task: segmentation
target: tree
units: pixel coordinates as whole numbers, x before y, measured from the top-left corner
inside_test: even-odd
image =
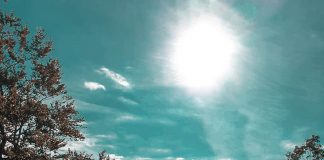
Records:
[[[52,42],[46,40],[46,36],[43,30],[38,30],[33,36],[30,32],[28,27],[21,24],[21,20],[12,14],[6,14],[0,11],[0,160],[5,159],[53,159],[60,155],[59,149],[65,146],[69,140],[81,140],[85,138],[79,131],[83,119],[79,117],[74,105],[73,101],[66,91],[65,86],[61,81],[61,76],[59,61],[48,56],[53,49]]]
[[[318,143],[320,142],[319,138],[321,137],[313,135],[308,139],[306,139],[305,144],[304,144],[300,146],[296,146],[294,150],[292,152],[288,152],[286,156],[287,158],[287,160],[323,160],[324,158],[324,149],[322,145]]]
[[[57,158],[58,158],[66,160],[93,160],[91,159],[92,155],[90,155],[84,152],[79,153],[75,151],[71,151],[69,148],[68,151],[65,153],[56,157]]]

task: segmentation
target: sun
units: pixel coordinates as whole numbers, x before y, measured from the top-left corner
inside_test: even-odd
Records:
[[[173,42],[173,50],[171,54],[171,66],[174,73],[174,77],[177,84],[193,91],[211,91],[217,89],[224,81],[233,70],[233,65],[236,52],[237,53],[239,46],[235,36],[231,30],[227,28],[221,20],[214,16],[202,16],[193,20],[188,25],[179,28]]]

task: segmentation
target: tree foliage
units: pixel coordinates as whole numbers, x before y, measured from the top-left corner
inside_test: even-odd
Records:
[[[57,158],[65,160],[92,160],[92,155],[86,154],[88,153],[82,152],[80,153],[75,151],[71,151],[69,148],[67,152],[56,157],[54,158]]]
[[[322,145],[318,143],[320,143],[319,136],[311,135],[313,136],[308,139],[307,138],[304,144],[300,146],[296,146],[294,150],[292,152],[288,152],[286,156],[287,158],[287,160],[323,160],[324,158],[324,149]]]
[[[79,117],[74,105],[73,101],[66,91],[65,86],[61,81],[61,77],[60,66],[58,60],[50,58],[49,55],[53,49],[52,42],[46,40],[46,36],[43,30],[39,30],[34,34],[31,33],[28,27],[21,24],[21,20],[12,14],[7,14],[0,11],[0,159],[51,159],[59,155],[59,149],[65,146],[68,140],[80,140],[85,139],[79,130],[84,119]]]
[[[92,155],[88,154],[84,152],[79,153],[81,152],[72,151],[69,149],[66,153],[61,155],[55,158],[60,158],[64,160],[93,160]],[[115,159],[110,157],[106,152],[107,151],[104,151],[100,152],[98,156],[99,158],[99,160],[115,160]]]

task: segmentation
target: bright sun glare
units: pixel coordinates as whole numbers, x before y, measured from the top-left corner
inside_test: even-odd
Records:
[[[178,32],[174,42],[174,51],[171,59],[172,67],[175,72],[176,80],[178,84],[190,90],[199,91],[210,91],[218,88],[232,71],[233,67],[233,58],[238,49],[238,43],[234,34],[215,16],[206,16],[204,17],[200,17],[194,20],[187,26],[182,27],[176,32]]]

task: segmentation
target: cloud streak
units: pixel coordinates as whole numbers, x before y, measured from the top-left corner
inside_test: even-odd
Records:
[[[98,71],[98,73],[103,74],[108,78],[112,80],[119,85],[125,88],[131,88],[131,85],[125,77],[120,74],[113,71],[105,67],[101,67]]]
[[[117,122],[134,121],[139,119],[138,118],[132,115],[127,115],[129,114],[125,115],[122,115],[117,118],[116,119]]]
[[[95,82],[86,82],[88,81],[84,82],[84,87],[90,90],[106,90],[105,86],[99,83]]]
[[[111,154],[109,154],[109,158],[113,159],[114,160],[120,160],[124,159],[124,157],[119,155]]]
[[[285,140],[281,142],[281,147],[285,149],[286,150],[293,150],[295,147],[296,146],[298,145],[290,141],[286,140]]]
[[[114,150],[115,146],[113,145],[109,145],[111,144],[105,145],[103,145],[99,143],[103,141],[108,137],[101,135],[93,135],[85,134],[84,132],[84,134],[86,138],[82,141],[72,141],[68,142],[66,146],[61,149],[61,151],[65,151],[69,149],[69,148],[76,151],[81,152],[86,152],[95,156],[94,157],[94,158],[98,158],[98,157],[94,155],[99,155],[97,149],[100,148],[104,147],[113,148]],[[115,160],[123,160],[124,158],[125,157],[120,155],[114,154],[108,154],[110,158],[111,158]]]
[[[135,106],[133,105],[138,105],[138,102],[135,101],[125,97],[121,96],[117,98],[117,99],[125,104]]]

